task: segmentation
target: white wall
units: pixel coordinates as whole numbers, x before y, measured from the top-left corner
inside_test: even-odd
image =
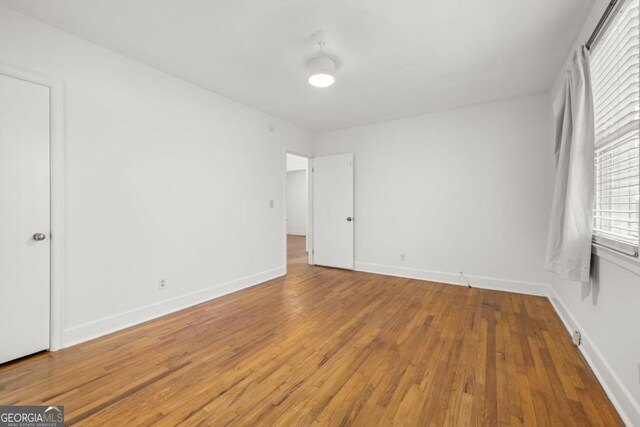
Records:
[[[549,142],[552,137],[552,117],[545,93],[330,133],[316,135],[315,155],[355,152],[355,253],[357,269],[459,284],[459,272],[463,270],[473,286],[502,289],[547,295],[549,279],[544,270],[544,255],[552,189],[553,152]]]
[[[285,148],[311,153],[311,134],[284,122],[106,50],[0,6],[0,58],[3,63],[61,80],[64,84],[65,168],[66,190],[66,288],[64,292],[64,343],[69,344],[284,274],[284,210]],[[166,278],[169,289],[158,291],[159,278]],[[267,128],[270,122],[276,126],[273,133]],[[269,206],[269,199],[276,201],[273,210]]]
[[[640,261],[599,248],[593,260],[593,278],[591,283],[568,282],[553,277],[551,299],[570,331],[579,330],[582,334],[582,344],[580,348],[623,418],[628,425],[640,426]],[[609,3],[609,0],[597,0],[579,35],[574,48],[586,42]],[[549,93],[549,105],[562,85],[569,60],[560,71]],[[549,140],[548,146],[553,147],[553,140]]]
[[[305,236],[307,231],[308,200],[307,193],[307,170],[287,171],[286,207],[287,213],[287,234]]]

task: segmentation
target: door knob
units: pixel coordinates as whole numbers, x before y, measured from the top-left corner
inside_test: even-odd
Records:
[[[33,235],[33,240],[38,241],[40,241],[45,240],[46,236],[45,234],[41,233],[37,233]]]
[[[352,217],[347,217],[347,221],[350,222],[352,221]]]

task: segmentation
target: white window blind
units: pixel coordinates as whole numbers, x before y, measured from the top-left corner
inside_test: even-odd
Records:
[[[596,144],[595,153],[594,238],[596,242],[637,257],[639,242],[640,195],[640,102],[639,33],[640,15],[639,0],[626,0],[621,3],[609,21],[600,38],[592,48],[591,65],[595,119]]]

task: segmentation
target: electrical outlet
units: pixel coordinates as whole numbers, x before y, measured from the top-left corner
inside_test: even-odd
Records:
[[[405,262],[405,254],[400,254],[400,260],[401,262]]]
[[[158,289],[161,291],[166,289],[167,288],[167,284],[165,279],[160,279],[158,283]]]
[[[574,345],[579,346],[581,343],[581,333],[578,331],[574,331],[572,337],[572,341]]]

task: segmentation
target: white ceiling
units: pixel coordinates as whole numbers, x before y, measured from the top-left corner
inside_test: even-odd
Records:
[[[461,106],[543,91],[549,88],[591,7],[594,0],[302,0],[0,0],[5,5],[127,56],[316,132],[345,128]],[[339,59],[335,85],[325,89],[312,88],[307,82],[305,65],[316,51],[309,38],[317,30],[327,31],[330,37],[326,51]]]

